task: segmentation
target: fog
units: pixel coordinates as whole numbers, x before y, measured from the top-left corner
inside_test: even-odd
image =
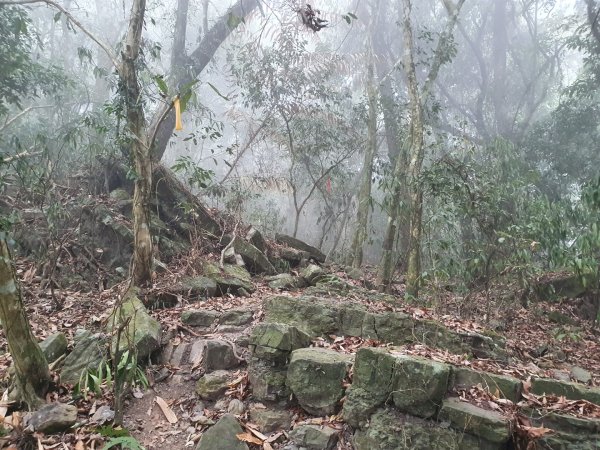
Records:
[[[469,242],[511,233],[533,220],[519,200],[575,202],[582,187],[595,176],[597,99],[594,86],[598,42],[594,42],[588,7],[598,8],[594,1],[539,0],[423,1],[343,0],[325,2],[172,0],[147,2],[135,68],[139,85],[138,99],[148,131],[158,123],[152,163],[175,169],[176,175],[204,204],[230,214],[233,220],[257,226],[269,237],[281,232],[296,236],[320,247],[332,260],[347,261],[360,226],[360,203],[366,204],[366,233],[359,241],[362,263],[379,264],[387,244],[397,268],[407,265],[415,209],[422,209],[419,224],[423,271],[472,262]],[[52,75],[55,85],[35,72],[21,81],[31,85],[3,99],[0,147],[5,160],[24,152],[44,154],[31,161],[35,174],[65,185],[95,173],[104,178],[103,188],[108,195],[111,168],[118,162],[133,168],[130,156],[131,133],[124,110],[124,84],[105,49],[118,59],[125,54],[127,29],[132,19],[132,1],[68,0],[58,2],[30,1],[16,7],[28,17],[26,48],[37,70]],[[178,95],[184,100],[181,130],[174,130],[174,116],[161,114]],[[5,192],[19,180],[13,168],[4,168]],[[416,127],[423,127],[423,148],[415,149]],[[89,190],[99,194],[96,184],[89,182]],[[392,246],[383,242],[391,232]],[[14,7],[4,0],[1,9]]]

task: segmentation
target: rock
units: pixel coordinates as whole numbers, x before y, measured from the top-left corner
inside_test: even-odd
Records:
[[[64,333],[56,333],[49,336],[39,344],[41,349],[44,354],[48,363],[51,364],[67,352],[67,339]]]
[[[463,402],[457,398],[449,398],[444,401],[438,417],[441,420],[446,420],[450,422],[453,428],[479,437],[488,442],[504,444],[510,439],[510,425],[508,420],[498,412],[485,410],[469,403]]]
[[[310,336],[295,327],[283,324],[275,323],[261,323],[254,328],[250,337],[249,345],[254,357],[267,360],[279,364],[285,364],[288,362],[291,352],[297,349],[309,346],[311,341]]]
[[[248,450],[248,445],[237,438],[237,435],[243,433],[243,430],[236,418],[230,414],[224,414],[218,422],[203,433],[196,450]]]
[[[295,267],[301,265],[302,261],[307,261],[310,257],[310,252],[302,251],[287,247],[280,250],[280,255],[281,259],[288,263],[290,267]]]
[[[354,436],[354,450],[415,450],[444,449],[477,450],[488,449],[481,446],[478,439],[462,432],[458,432],[446,427],[437,426],[435,422],[420,419],[402,414],[392,408],[379,409],[371,417],[369,427],[356,432]]]
[[[99,334],[93,335],[89,332],[85,330],[78,330],[79,334],[75,338],[75,344],[73,350],[67,356],[64,361],[60,374],[61,383],[75,384],[79,382],[83,372],[87,370],[97,370],[104,358],[105,354],[104,341]]]
[[[278,366],[269,361],[265,361],[257,358],[251,358],[248,367],[248,377],[251,387],[254,399],[261,401],[280,401],[287,402],[290,395],[290,391],[286,384],[287,370],[287,366]]]
[[[389,399],[394,387],[394,370],[396,362],[394,357],[385,349],[369,348],[360,348],[356,354],[353,370],[353,381],[344,403],[342,416],[347,423],[355,428],[364,426],[372,413]]]
[[[560,381],[568,382],[572,381],[571,380],[570,372],[565,372],[567,371],[557,369],[553,369],[551,372],[552,377]]]
[[[197,276],[183,279],[178,290],[184,295],[192,300],[196,300],[200,298],[213,297],[216,295],[217,287],[216,281],[210,278],[202,276]]]
[[[326,256],[318,249],[300,240],[290,236],[282,234],[276,234],[275,240],[279,243],[284,244],[297,250],[308,252],[312,258],[321,263],[325,262]]]
[[[290,432],[290,438],[294,443],[307,450],[332,450],[336,447],[339,436],[339,432],[331,427],[314,425],[300,425]]]
[[[236,254],[235,249],[232,247],[228,247],[224,250],[223,255],[223,261],[226,263],[240,265],[245,265],[240,255]]]
[[[279,430],[284,430],[286,431],[290,429],[293,417],[291,412],[285,409],[257,408],[252,408],[249,413],[250,421],[258,426],[260,431],[264,433],[270,433]]]
[[[246,334],[240,334],[234,341],[237,347],[248,348],[249,344],[250,336]]]
[[[151,353],[160,348],[162,331],[160,323],[149,315],[143,304],[138,298],[136,289],[130,289],[123,300],[120,306],[111,315],[108,319],[107,328],[109,333],[126,323],[125,327],[120,336],[116,333],[112,336],[111,351],[113,355],[117,352],[117,340],[119,345],[118,352],[127,350],[130,345],[134,345],[136,350],[138,361],[150,356]]]
[[[542,410],[538,411],[528,408],[523,410],[523,414],[530,420],[533,426],[551,428],[553,432],[545,435],[535,442],[539,448],[549,449],[574,450],[596,450],[600,441],[600,420],[577,417],[571,415],[552,412]]]
[[[245,309],[232,309],[223,313],[219,319],[219,323],[223,325],[243,326],[248,324],[252,322],[253,318],[253,311]]]
[[[183,312],[181,316],[181,321],[186,325],[198,327],[209,327],[213,325],[216,320],[220,317],[220,313],[216,311],[210,310],[189,310]]]
[[[272,322],[277,322],[295,326],[312,336],[320,336],[326,334],[333,334],[339,330],[339,309],[329,302],[313,297],[293,297],[280,295],[272,297],[266,299],[264,303],[265,317],[265,321]]]
[[[124,201],[131,200],[131,196],[130,195],[126,190],[119,188],[111,191],[109,195],[110,198],[120,201]]]
[[[115,413],[108,405],[104,405],[99,407],[93,415],[90,420],[95,423],[101,425],[107,422],[111,422],[115,417]]]
[[[301,276],[309,285],[313,285],[317,283],[326,274],[323,268],[319,266],[314,264],[310,264],[305,268],[301,271]]]
[[[521,380],[511,377],[476,371],[471,369],[460,367],[456,367],[453,371],[450,383],[450,388],[464,389],[468,389],[473,386],[480,385],[489,392],[494,395],[510,400],[515,404],[521,399],[522,385]]]
[[[276,270],[266,256],[260,250],[250,243],[243,240],[236,236],[234,239],[232,246],[235,250],[235,252],[241,255],[245,263],[251,272],[255,274],[265,273],[269,275],[276,273]]]
[[[337,335],[354,336],[402,345],[417,342],[461,354],[466,352],[504,361],[507,352],[502,348],[503,340],[474,333],[459,333],[449,329],[437,322],[430,320],[420,320],[399,312],[391,312],[371,313],[360,303],[342,302],[305,295],[297,297],[278,295],[266,299],[264,303],[265,321],[283,323],[295,326],[312,336]]]
[[[422,358],[401,355],[396,357],[396,363],[394,371],[394,388],[392,396],[394,405],[401,411],[420,417],[427,418],[433,417],[437,412],[447,391],[450,371],[449,365]]]
[[[229,404],[229,399],[227,398],[219,398],[221,399],[217,400],[213,408],[214,409],[218,411],[226,411]]]
[[[348,267],[346,270],[346,273],[348,277],[349,278],[356,281],[360,281],[364,279],[365,277],[363,271],[357,268]]]
[[[552,300],[558,298],[576,298],[588,292],[589,286],[593,286],[593,275],[585,275],[582,277],[576,274],[566,274],[550,279],[543,279],[533,286],[533,289],[539,299],[544,300]],[[586,278],[585,283],[582,278]]]
[[[306,284],[303,278],[299,277],[293,276],[287,273],[283,273],[270,277],[265,278],[270,288],[274,289],[285,290],[293,290],[301,288],[305,286]]]
[[[251,226],[246,235],[246,240],[255,247],[262,253],[266,253],[267,249],[267,244],[264,238],[260,232],[253,226]]]
[[[220,370],[202,376],[196,383],[196,392],[202,400],[216,400],[224,394],[228,390],[229,376],[229,372]]]
[[[32,413],[32,417],[28,420],[27,425],[37,432],[49,434],[65,431],[77,422],[77,407],[73,405],[68,405],[60,403],[53,403],[42,406],[39,410]]]
[[[302,408],[311,414],[319,416],[324,415],[330,415],[336,413],[339,408],[339,402],[344,395],[345,391],[343,384],[352,361],[352,357],[329,349],[313,348],[304,348],[293,351],[287,374],[287,383]]]
[[[232,345],[227,342],[219,340],[209,340],[204,347],[203,356],[203,366],[206,372],[211,372],[215,370],[223,370],[235,368],[240,364],[240,360],[235,355]]]
[[[236,265],[226,264],[224,265],[224,269],[222,271],[217,265],[210,262],[204,262],[203,267],[204,275],[209,278],[215,281],[217,285],[217,293],[220,295],[224,295],[229,293],[242,295],[241,290],[251,293],[255,290],[249,272],[244,268]]]
[[[552,394],[559,396],[563,396],[570,400],[586,400],[597,405],[600,405],[600,388],[590,388],[578,383],[570,383],[544,378],[533,378],[530,392],[531,392],[537,395]]]
[[[229,403],[227,407],[227,412],[234,415],[241,415],[243,414],[245,410],[245,406],[243,402],[241,400],[237,399],[232,399]]]
[[[592,376],[590,372],[578,366],[574,366],[570,368],[571,375],[574,380],[584,384],[588,384],[592,381]]]

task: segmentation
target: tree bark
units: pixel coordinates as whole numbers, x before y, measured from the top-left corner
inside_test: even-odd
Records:
[[[12,357],[15,371],[15,397],[27,404],[30,409],[34,409],[44,403],[43,399],[48,389],[51,379],[47,361],[36,340],[29,325],[15,273],[5,233],[0,231],[0,318]]]
[[[511,137],[512,126],[507,109],[506,95],[507,89],[507,74],[508,41],[507,28],[508,23],[507,16],[507,0],[495,0],[492,26],[493,28],[492,44],[493,60],[493,74],[492,103],[494,108],[494,112],[496,131],[497,135],[507,138]]]
[[[230,17],[246,18],[258,5],[258,0],[237,0],[239,1],[224,14],[219,19],[205,35],[198,46],[189,57],[182,55],[172,56],[176,58],[182,58],[187,61],[190,66],[189,70],[178,72],[170,82],[176,89],[180,89],[195,80],[210,62],[218,49],[237,25],[230,27]],[[175,126],[175,113],[170,104],[165,103],[155,114],[151,122],[151,135],[155,135],[152,151],[153,161],[161,161]]]
[[[135,63],[138,57],[146,5],[146,0],[135,0],[132,6],[128,30],[122,57],[120,76],[124,91],[126,108],[126,118],[128,131],[131,135],[131,154],[136,173],[133,201],[134,241],[134,248],[132,272],[132,281],[135,286],[150,284],[152,276],[153,252],[150,228],[150,207],[152,176],[152,162],[148,145],[146,141],[146,127],[140,88]]]
[[[412,5],[410,0],[402,0],[403,10],[402,22],[404,43],[404,69],[406,74],[411,116],[409,139],[407,143],[409,159],[407,181],[409,193],[410,221],[410,239],[408,257],[406,292],[407,296],[417,297],[419,292],[420,270],[420,245],[422,230],[422,212],[423,194],[419,179],[421,174],[424,157],[424,110],[434,84],[444,60],[445,47],[456,25],[458,15],[465,0],[459,0],[457,5],[452,5],[449,0],[444,0],[449,16],[445,32],[440,36],[435,50],[431,67],[421,91],[419,89],[414,60],[414,42],[412,29],[411,16]],[[403,171],[398,158],[395,165],[393,194],[386,233],[384,240],[382,259],[378,271],[377,281],[383,291],[391,282],[394,268],[393,259],[393,250],[400,210],[402,186],[399,179]]]
[[[351,251],[352,258],[351,265],[355,268],[360,268],[363,261],[363,246],[368,234],[368,227],[369,209],[371,197],[371,190],[373,167],[373,162],[377,148],[377,97],[375,87],[373,53],[371,42],[369,42],[369,55],[367,82],[368,116],[368,139],[366,151],[365,151],[358,198],[357,219],[357,224],[353,240]]]
[[[420,174],[424,155],[424,138],[423,105],[420,95],[414,60],[414,43],[411,20],[411,0],[403,0],[403,31],[405,51],[404,67],[406,72],[409,101],[411,114],[410,135],[410,141],[408,177],[411,207],[410,240],[407,271],[406,290],[407,296],[417,297],[419,288],[420,266],[420,250],[422,211],[422,190],[418,179]]]

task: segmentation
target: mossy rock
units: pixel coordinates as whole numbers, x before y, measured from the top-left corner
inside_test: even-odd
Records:
[[[390,398],[394,387],[394,372],[396,360],[386,349],[366,348],[360,348],[356,354],[353,370],[353,382],[343,406],[342,414],[345,421],[353,427],[361,427],[365,425],[370,415]]]
[[[344,395],[345,391],[343,384],[352,361],[352,356],[339,353],[333,350],[320,348],[305,348],[296,350],[292,353],[287,376],[287,383],[302,408],[311,414],[319,416],[335,414],[339,408],[339,402]]]
[[[493,395],[510,400],[515,404],[521,399],[522,385],[521,380],[507,376],[481,372],[462,367],[458,367],[453,370],[450,385],[450,389],[468,389],[474,386],[480,385]]]
[[[114,356],[117,352],[122,352],[134,345],[138,360],[145,358],[160,347],[161,341],[162,329],[160,323],[155,319],[150,316],[140,299],[138,298],[136,289],[131,288],[115,311],[109,316],[107,324],[107,331],[111,334],[125,325],[123,331],[120,335],[116,332],[113,336],[111,346],[111,352]]]
[[[459,431],[463,431],[479,437],[485,441],[493,443],[503,444],[507,443],[510,438],[510,425],[508,420],[499,413],[495,411],[485,410],[469,403],[464,402],[457,398],[449,398],[444,401],[438,417],[441,420],[446,420],[450,422],[452,427]]]
[[[309,346],[311,342],[311,337],[304,332],[293,326],[285,324],[265,322],[257,325],[253,330],[249,341],[249,345],[254,357],[282,365],[288,362],[292,351]]]
[[[392,408],[388,408],[379,410],[372,415],[368,429],[355,431],[354,440],[354,450],[480,450],[488,448],[480,446],[480,440],[463,432],[458,432],[446,427],[439,426],[434,422],[420,419],[402,414]]]
[[[394,373],[394,387],[392,395],[394,405],[401,411],[420,417],[427,418],[435,416],[447,391],[450,372],[450,365],[422,358],[401,355],[396,357],[396,363]]]
[[[244,267],[229,264],[225,264],[222,271],[219,266],[210,262],[203,262],[203,275],[215,281],[217,285],[217,294],[224,295],[229,293],[236,294],[242,293],[245,291],[250,293],[254,292],[255,288],[252,282],[250,273]]]

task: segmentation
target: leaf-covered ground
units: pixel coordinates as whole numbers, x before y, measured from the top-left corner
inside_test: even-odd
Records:
[[[497,333],[505,338],[511,361],[506,364],[454,354],[420,345],[396,346],[397,351],[527,380],[529,376],[542,376],[568,379],[571,369],[576,366],[592,374],[590,385],[600,386],[600,347],[597,330],[589,323],[578,318],[581,300],[565,300],[561,302],[534,302],[526,309],[521,306],[516,290],[511,301],[510,289],[498,287],[492,291],[491,298],[476,292],[464,297],[446,291],[427,294],[420,303],[405,304],[399,295],[396,304],[371,302],[362,298],[351,298],[352,301],[362,301],[372,310],[402,311],[416,318],[434,319],[455,330]],[[149,449],[194,447],[204,430],[225,411],[221,408],[206,404],[201,412],[210,422],[201,423],[188,420],[195,414],[194,383],[198,376],[193,367],[188,373],[180,373],[182,382],[176,386],[155,380],[176,375],[179,368],[154,366],[146,372],[151,386],[147,393],[135,392],[126,402],[125,423],[133,434]],[[125,288],[125,283],[100,291],[96,290],[88,292],[54,288],[41,289],[34,261],[20,259],[17,263],[17,273],[20,279],[29,319],[35,334],[40,340],[57,331],[65,332],[71,340],[78,327],[102,333],[107,318]],[[85,449],[100,448],[107,439],[107,431],[89,420],[102,405],[112,405],[112,394],[106,389],[102,395],[74,398],[72,386],[55,385],[47,399],[76,403],[80,416],[80,425],[70,433],[49,436],[24,434],[20,429],[22,413],[2,409],[10,434],[2,441],[5,448],[66,448]],[[255,278],[257,289],[251,296],[211,298],[201,303],[188,303],[184,298],[178,306],[152,310],[152,315],[160,321],[174,344],[193,341],[201,337],[228,337],[215,328],[201,334],[180,322],[182,311],[199,307],[223,311],[234,308],[245,307],[254,311],[254,324],[262,319],[262,300],[275,293],[259,278]],[[146,292],[146,299],[159,297],[182,278],[199,272],[198,262],[201,250],[195,249],[169,266],[167,271],[157,275],[153,289]],[[467,401],[514,416],[520,432],[532,437],[545,433],[516,416],[516,405],[482,389],[473,389],[455,393]],[[556,410],[582,417],[600,417],[600,408],[584,401],[569,401],[561,397],[538,397],[525,390],[522,402],[552,411]],[[246,428],[243,439],[256,448],[277,448],[288,439],[284,432],[263,435],[249,420],[247,409],[240,417]],[[381,346],[385,343],[344,336],[328,336],[314,341],[314,345],[351,353],[363,346]],[[318,418],[309,417],[298,408],[293,408],[295,423],[327,423],[342,430],[339,448],[351,448],[349,430],[338,416]],[[252,402],[246,374],[243,367],[226,395],[244,402]],[[11,360],[4,337],[0,334],[2,386],[7,385]],[[357,285],[369,282],[369,271],[363,281],[352,281],[337,266],[330,266],[331,271]],[[202,258],[219,259],[217,254],[201,254]],[[556,317],[563,318],[569,324],[557,323]],[[404,286],[396,285],[396,291],[400,294]],[[302,295],[301,289],[289,295]],[[489,318],[484,315],[487,310],[493,312]],[[253,402],[254,408],[262,406]]]

